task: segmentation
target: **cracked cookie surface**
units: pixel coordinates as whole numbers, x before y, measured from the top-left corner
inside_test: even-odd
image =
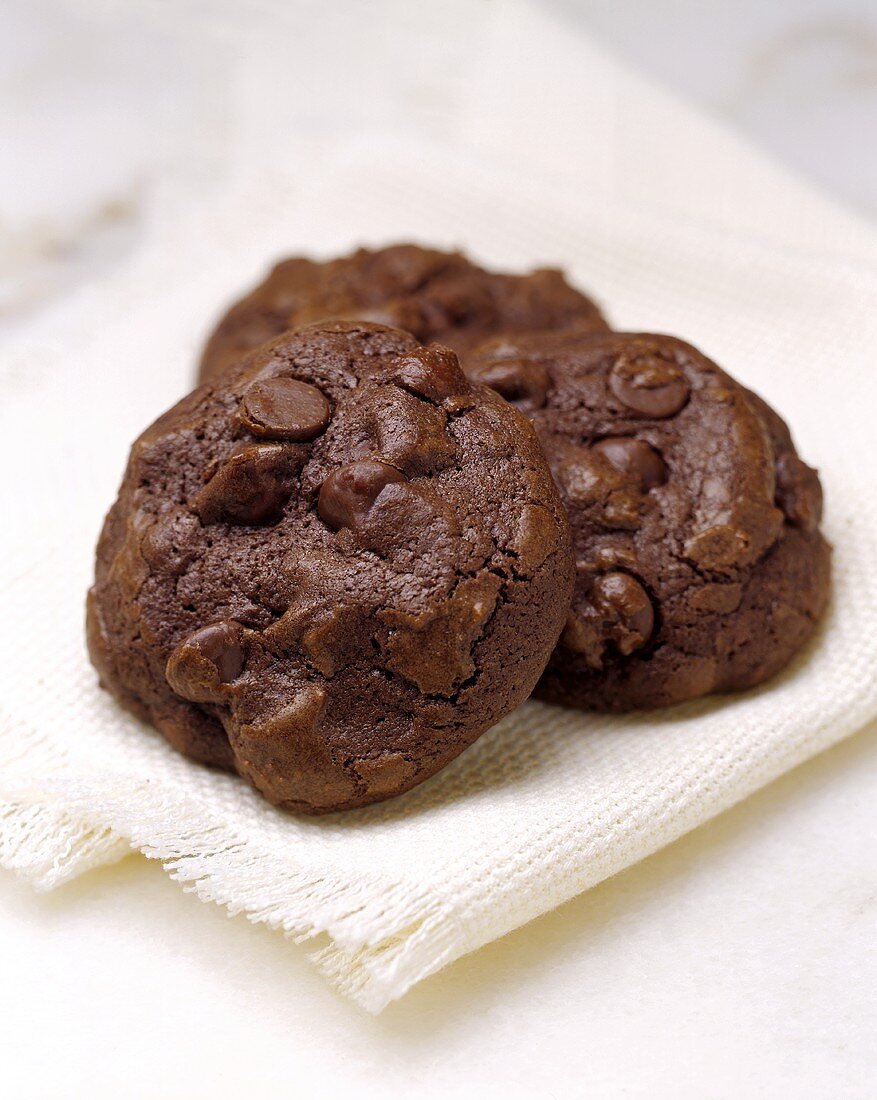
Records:
[[[540,269],[523,276],[487,271],[457,252],[445,252],[404,243],[377,250],[363,249],[323,263],[297,256],[279,262],[261,283],[226,312],[207,341],[201,358],[200,377],[203,381],[234,363],[250,350],[290,328],[330,318],[360,319],[397,327],[413,333],[423,344],[434,341],[448,346],[465,358],[479,342],[494,335],[556,330],[573,325],[580,329],[601,330],[607,327],[596,304],[568,284],[560,270]]]
[[[576,580],[570,616],[536,694],[573,707],[619,710],[663,706],[715,692],[743,689],[762,682],[783,667],[810,636],[828,601],[830,550],[819,529],[823,499],[817,474],[798,457],[786,425],[774,411],[687,343],[665,336],[610,333],[585,336],[553,335],[486,342],[471,361],[469,376],[494,388],[532,418],[569,516],[576,559]]]
[[[468,382],[451,350],[422,347],[409,334],[375,324],[336,321],[300,329],[264,346],[214,382],[202,386],[157,420],[134,444],[118,499],[107,516],[97,553],[96,579],[88,600],[88,646],[103,683],[124,705],[150,722],[180,751],[203,762],[237,770],[271,801],[301,812],[318,813],[363,805],[405,791],[437,771],[530,694],[564,625],[572,584],[572,562],[567,521],[533,430],[524,417],[487,389]]]

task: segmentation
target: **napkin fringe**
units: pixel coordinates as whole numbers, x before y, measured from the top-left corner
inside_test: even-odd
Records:
[[[131,852],[130,845],[106,826],[70,814],[65,808],[49,803],[0,801],[0,865],[21,875],[38,889],[48,891],[92,868],[114,862]]]
[[[335,986],[369,1012],[376,1013],[461,952],[459,931],[442,904],[407,883],[379,883],[368,873],[349,871],[342,876],[327,873],[325,867],[312,871],[291,865],[292,861],[278,859],[249,843],[231,842],[223,830],[209,826],[197,832],[186,831],[186,853],[178,852],[179,834],[173,830],[165,840],[155,837],[139,845],[147,856],[160,859],[169,875],[200,898],[224,905],[231,915],[243,914],[254,923],[264,923],[300,942],[325,941],[308,956]]]
[[[284,932],[296,941],[322,941],[308,954],[323,974],[342,992],[371,1013],[377,1013],[424,978],[463,952],[461,931],[441,901],[406,882],[389,883],[359,870],[329,873],[325,865],[311,869],[296,864],[295,850],[282,857],[242,838],[190,798],[156,801],[154,789],[120,778],[107,797],[106,775],[99,787],[81,775],[72,781],[69,775],[60,782],[43,776],[38,787],[22,781],[0,801],[0,864],[18,872],[41,889],[50,889],[93,867],[118,860],[134,848],[158,862],[189,893],[224,906],[230,913]]]
[[[115,862],[130,852],[130,844],[85,808],[77,811],[46,789],[46,782],[33,780],[34,776],[46,777],[69,762],[66,749],[46,733],[0,709],[0,781],[0,865],[24,877],[38,890],[50,890],[95,867]]]

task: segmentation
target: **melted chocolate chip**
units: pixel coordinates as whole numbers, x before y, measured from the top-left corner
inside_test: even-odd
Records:
[[[476,380],[493,389],[510,402],[526,413],[535,412],[545,405],[550,385],[550,379],[547,369],[540,362],[512,358],[496,360],[478,367],[476,374]]]
[[[642,647],[649,640],[654,628],[654,611],[650,598],[641,583],[627,573],[612,572],[597,578],[591,593],[591,601],[603,619],[605,636],[612,641],[620,654],[628,656]]]
[[[198,629],[188,636],[174,648],[167,662],[166,677],[171,688],[181,697],[198,702],[214,702],[222,699],[222,686],[235,680],[243,670],[245,663],[245,654],[242,643],[243,627],[235,620],[223,620]]]
[[[641,491],[645,492],[664,483],[666,476],[666,467],[660,454],[646,442],[632,437],[608,437],[595,444],[593,449],[604,456],[615,468],[637,482]]]
[[[285,447],[280,444],[261,444],[242,447],[221,465],[195,499],[192,506],[204,523],[226,522],[243,525],[260,525],[275,522],[280,518],[293,489],[295,476],[301,464],[301,456],[296,448]]]
[[[662,418],[672,416],[684,406],[690,391],[689,383],[682,370],[676,363],[655,353],[635,353],[631,356],[623,354],[616,360],[609,378],[609,384],[613,393],[626,407],[643,416],[653,418]]]
[[[335,530],[346,527],[357,529],[384,488],[391,483],[407,481],[405,475],[389,464],[376,459],[364,459],[344,466],[333,472],[322,484],[318,500],[318,512],[322,520],[331,528]]]
[[[329,402],[317,387],[286,376],[276,376],[255,381],[245,392],[239,410],[240,419],[254,435],[264,438],[305,442],[311,440],[323,431],[328,424],[331,412]]]
[[[605,528],[635,530],[640,524],[643,501],[639,486],[631,483],[631,479],[606,460],[593,448],[564,443],[562,447],[552,450],[550,458],[555,478],[568,508],[578,514],[588,513],[591,522]]]
[[[387,462],[401,470],[410,477],[431,473],[449,466],[456,460],[456,444],[446,431],[447,417],[445,410],[423,401],[409,393],[394,387],[387,387],[382,402],[374,408],[368,419],[371,437],[378,444],[370,448],[365,457],[377,451]]]
[[[393,372],[392,378],[410,392],[437,403],[452,397],[469,393],[471,388],[460,366],[456,355],[450,349],[437,345],[427,348],[420,348],[401,359]]]

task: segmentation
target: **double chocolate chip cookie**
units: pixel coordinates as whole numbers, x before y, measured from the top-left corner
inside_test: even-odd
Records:
[[[438,341],[465,357],[482,340],[497,335],[556,330],[574,325],[578,329],[601,330],[607,327],[595,303],[568,284],[559,270],[541,269],[523,276],[490,272],[476,265],[459,252],[443,252],[405,243],[377,250],[360,249],[349,255],[325,263],[297,257],[280,262],[260,285],[229,309],[208,340],[201,360],[200,379],[207,379],[239,360],[245,353],[291,328],[326,319],[361,319],[401,328],[414,334],[423,344]]]
[[[661,706],[716,692],[747,688],[761,682],[782,668],[812,633],[828,599],[830,549],[819,530],[822,500],[818,476],[797,455],[787,427],[777,414],[691,346],[668,336],[607,333],[581,337],[559,335],[490,342],[471,362],[470,375],[506,396],[533,420],[570,518],[577,564],[572,612],[536,694],[563,704],[616,711]]]
[[[400,793],[436,772],[530,694],[568,615],[573,574],[568,525],[543,455],[528,420],[488,388],[469,383],[450,349],[422,347],[410,334],[374,324],[337,321],[287,333],[191,394],[153,424],[134,445],[120,492],[102,531],[88,610],[89,651],[103,682],[124,705],[157,727],[178,750],[198,760],[240,772],[270,801],[300,812],[319,813],[362,805]]]

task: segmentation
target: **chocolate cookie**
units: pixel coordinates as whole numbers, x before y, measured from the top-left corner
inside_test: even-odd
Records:
[[[118,498],[104,524],[88,606],[88,646],[103,683],[124,705],[156,726],[178,750],[200,761],[236,770],[272,802],[310,814],[358,806],[401,793],[436,772],[529,694],[545,665],[568,611],[573,575],[568,526],[541,449],[528,420],[488,389],[468,383],[453,352],[437,346],[425,350],[407,333],[368,323],[337,322],[287,333],[178,403],[135,442]]]
[[[606,334],[572,338],[561,335],[485,344],[472,364],[470,376],[495,388],[532,417],[570,518],[577,569],[573,605],[562,636],[536,694],[567,705],[620,711],[666,705],[710,693],[752,687],[780,670],[812,633],[828,595],[830,548],[818,529],[822,503],[818,474],[797,457],[788,429],[777,414],[691,346],[669,336]]]
[[[322,263],[298,257],[281,261],[260,285],[229,309],[208,340],[201,359],[200,377],[203,381],[241,358],[243,354],[290,328],[330,318],[361,319],[402,328],[414,334],[422,343],[441,342],[465,357],[480,341],[495,335],[560,329],[574,324],[578,328],[602,330],[607,327],[595,303],[566,283],[561,271],[543,268],[524,276],[492,273],[470,262],[463,255],[422,248],[415,245],[397,245],[378,250],[359,249],[350,255]]]

